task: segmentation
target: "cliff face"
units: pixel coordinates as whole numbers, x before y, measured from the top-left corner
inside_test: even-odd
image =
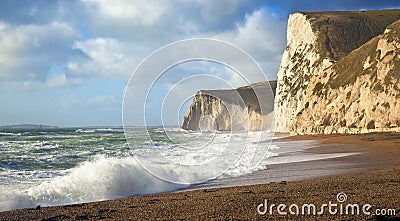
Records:
[[[292,14],[289,18],[287,34],[287,46],[283,54],[277,82],[270,82],[272,87],[265,83],[256,84],[234,90],[201,91],[197,93],[189,110],[183,120],[182,127],[186,129],[255,130],[269,128],[274,116],[275,132],[289,132],[293,134],[346,133],[358,133],[388,131],[400,131],[400,10],[385,10],[381,11],[298,13]],[[276,88],[274,108],[270,96],[263,100],[264,96],[254,96],[257,94],[274,93]],[[259,105],[258,98],[263,105]]]
[[[200,129],[205,130],[211,129],[222,130],[258,130],[271,128],[273,121],[273,111],[274,95],[276,88],[276,81],[271,81],[269,82],[263,82],[240,88],[233,90],[203,90],[198,92],[195,96],[189,109],[182,122],[182,128],[192,130],[196,130]],[[258,101],[262,99],[262,103]]]
[[[288,132],[300,134],[321,133],[354,133],[376,131],[399,131],[400,123],[400,90],[400,73],[399,32],[400,22],[395,22],[400,16],[400,10],[383,11],[313,13],[298,13],[291,15],[289,19],[287,36],[288,44],[283,56],[278,74],[278,83],[275,104],[275,130],[279,132]]]

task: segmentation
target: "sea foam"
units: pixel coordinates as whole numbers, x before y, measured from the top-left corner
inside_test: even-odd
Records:
[[[34,206],[39,205],[45,206],[58,205],[87,202],[119,198],[123,197],[176,190],[185,187],[185,185],[168,182],[160,179],[150,174],[142,168],[140,164],[133,157],[117,158],[108,158],[100,156],[94,160],[86,162],[71,170],[69,174],[49,180],[37,185],[24,190],[10,191],[3,191],[9,194],[3,194],[4,199],[0,199],[0,211]],[[167,176],[180,176],[173,171],[164,169],[160,166],[158,173],[163,173]]]
[[[30,186],[20,185],[4,186],[0,186],[0,192],[5,193],[0,196],[0,211],[29,207],[61,205],[106,200],[153,193],[168,192],[183,189],[195,183],[205,182],[210,179],[219,179],[243,175],[266,168],[265,162],[260,164],[253,162],[261,149],[266,158],[276,155],[271,151],[278,148],[268,142],[259,145],[259,133],[239,133],[231,136],[224,134],[217,134],[214,138],[212,144],[196,150],[180,148],[162,142],[158,147],[133,150],[129,156],[121,157],[108,157],[104,155],[99,155],[70,169],[61,171],[59,176],[48,178]],[[248,138],[246,148],[243,149],[243,143],[238,141]],[[228,140],[235,140],[226,146]],[[155,152],[163,153],[156,157]],[[206,159],[213,159],[209,163]],[[159,156],[164,157],[161,161]]]

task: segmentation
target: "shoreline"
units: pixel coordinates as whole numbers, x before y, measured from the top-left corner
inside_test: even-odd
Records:
[[[333,158],[332,161],[341,162],[350,162],[362,165],[360,172],[370,172],[382,169],[396,167],[400,167],[400,133],[394,132],[384,132],[382,133],[373,133],[352,135],[350,134],[315,135],[302,135],[283,138],[289,140],[319,140],[323,145],[319,147],[306,150],[316,154],[319,153],[344,152],[359,152],[360,154],[351,155],[343,158]]]
[[[398,217],[400,217],[400,194],[398,190],[400,184],[400,133],[373,133],[357,135],[306,135],[285,137],[280,140],[317,140],[322,144],[317,147],[308,149],[304,151],[314,154],[353,152],[359,152],[360,154],[328,159],[291,163],[284,166],[274,179],[266,178],[264,184],[227,187],[214,187],[210,186],[195,190],[189,189],[175,192],[135,196],[127,198],[72,205],[45,207],[38,209],[23,209],[0,212],[0,219],[10,220],[23,219],[51,219],[55,220],[82,219],[98,219],[102,218],[113,219],[208,219],[216,218],[221,219],[239,218],[258,219],[313,219],[317,218],[342,219],[347,216],[332,216],[328,214],[320,217],[306,216],[284,216],[276,214],[272,216],[257,214],[256,207],[266,198],[271,199],[271,202],[304,203],[310,200],[316,203],[321,202],[336,201],[334,193],[345,192],[353,202],[371,201],[375,206],[391,208],[396,206]],[[289,178],[291,172],[296,171],[301,175],[296,179],[284,179],[285,169]],[[312,175],[313,169],[319,168],[321,173],[313,176],[301,177],[302,173],[308,172]],[[272,170],[258,171],[261,177],[281,165],[269,165]],[[323,174],[327,171],[336,171],[336,173]],[[361,216],[356,218],[365,218],[370,216]],[[378,195],[372,191],[379,191]],[[328,169],[333,166],[333,170]]]

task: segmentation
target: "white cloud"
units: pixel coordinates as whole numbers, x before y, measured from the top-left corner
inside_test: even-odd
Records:
[[[158,47],[171,42],[185,38],[204,36],[209,36],[209,33],[214,33],[233,28],[235,23],[243,19],[244,14],[255,9],[251,8],[257,3],[244,0],[233,0],[229,1],[219,0],[178,0],[174,1],[156,0],[115,0],[111,1],[93,0],[82,0],[79,4],[81,11],[81,19],[76,21],[79,22],[83,20],[93,34],[99,36],[127,41],[133,40],[154,45]]]
[[[232,41],[237,43],[243,47],[247,48],[250,52],[255,52],[256,55],[261,56],[267,53],[271,53],[275,55],[282,53],[282,49],[285,47],[286,39],[281,37],[285,36],[286,30],[286,21],[282,21],[278,19],[276,15],[267,13],[265,10],[257,10],[253,14],[246,16],[246,21],[244,25],[239,25],[236,31],[236,36],[233,36]]]
[[[115,0],[111,1],[93,0],[82,0],[80,4],[83,12],[82,19],[84,19],[91,32],[98,36],[101,36],[107,38],[113,38],[121,40],[131,40],[145,42],[159,42],[170,38],[171,35],[175,36],[171,31],[176,24],[177,18],[172,16],[178,16],[180,13],[175,13],[174,8],[175,1],[170,1],[148,0],[144,1],[138,0]],[[164,41],[163,44],[167,42],[169,41]]]
[[[67,61],[71,54],[75,53],[72,49],[73,40],[80,36],[69,24],[55,22],[45,25],[36,25],[32,24],[26,25],[11,25],[0,21],[0,81],[11,80],[11,81],[32,80],[45,81],[49,69],[52,65],[62,63]]]
[[[145,56],[167,43],[185,38],[196,37],[212,37],[233,43],[249,52],[257,61],[263,65],[264,70],[274,75],[285,44],[285,32],[286,22],[280,20],[277,16],[262,9],[257,10],[251,9],[249,14],[243,17],[247,1],[236,0],[227,2],[223,1],[198,0],[186,1],[131,1],[123,0],[115,1],[83,0],[76,2],[65,2],[56,7],[61,12],[62,16],[49,19],[48,23],[34,24],[20,24],[0,22],[0,81],[16,81],[24,88],[29,90],[46,87],[51,88],[77,86],[84,83],[85,78],[98,77],[125,80],[129,78],[134,69]],[[49,70],[52,65],[64,66],[65,73],[50,74]],[[237,75],[232,75],[230,81],[235,82],[235,86],[242,84]],[[67,11],[74,8],[82,8],[79,13],[73,14]],[[41,9],[37,6],[34,14],[41,14]],[[229,76],[222,77],[229,80]]]
[[[216,35],[215,38],[221,39],[234,44],[243,49],[251,55],[262,67],[269,77],[275,76],[280,60],[281,55],[285,47],[286,43],[285,35],[286,31],[286,21],[282,21],[274,14],[262,9],[260,9],[249,15],[247,15],[243,24],[237,24],[237,29],[224,32]]]
[[[69,61],[67,67],[69,74],[76,76],[101,76],[106,77],[128,79],[141,58],[140,57],[150,52],[143,53],[144,49],[135,45],[132,43],[123,42],[108,38],[96,38],[94,39],[90,39],[86,41],[79,41],[75,43],[74,48],[82,51],[88,57],[86,58],[79,57],[76,59]]]
[[[79,85],[77,78],[101,76],[101,77],[127,79],[134,69],[145,56],[167,43],[185,38],[196,37],[213,37],[231,42],[246,50],[260,62],[268,72],[274,72],[279,64],[279,58],[285,43],[284,35],[286,23],[280,20],[274,15],[264,10],[257,10],[243,18],[244,9],[248,5],[246,1],[235,0],[227,2],[223,1],[198,0],[184,1],[137,1],[119,0],[113,1],[84,0],[76,2],[65,2],[54,7],[59,11],[60,17],[50,18],[47,24],[12,25],[0,21],[0,67],[0,81],[6,80],[27,82],[34,81],[44,82],[50,87]],[[50,66],[55,65],[65,65],[67,71],[49,79],[48,73]],[[73,14],[67,11],[76,8],[82,9],[79,13]],[[80,33],[82,25],[86,28],[88,33]],[[36,14],[40,14],[42,10],[34,6]],[[70,19],[70,23],[64,23],[65,19]],[[50,19],[60,19],[56,22]]]
[[[46,87],[53,88],[65,87],[74,86],[78,86],[83,84],[83,80],[79,78],[69,78],[64,74],[60,74],[62,75],[57,75],[47,79],[45,83]]]
[[[98,13],[102,16],[94,19],[106,20],[110,20],[114,22],[132,23],[145,26],[150,26],[161,19],[163,12],[167,9],[168,5],[168,1],[156,1],[148,0],[144,1],[140,0],[115,0],[111,1],[95,0],[83,0],[84,3],[89,3],[89,10],[93,10],[92,12]]]

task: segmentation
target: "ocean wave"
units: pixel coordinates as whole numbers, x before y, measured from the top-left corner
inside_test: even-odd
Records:
[[[14,133],[4,132],[0,132],[0,136],[21,136],[21,133]]]
[[[99,156],[94,161],[88,161],[73,169],[67,175],[54,178],[50,180],[24,190],[12,191],[3,189],[7,187],[0,187],[2,193],[0,201],[0,211],[34,206],[39,205],[46,206],[88,202],[111,199],[153,193],[171,191],[186,187],[186,185],[171,183],[160,179],[146,172],[141,166],[133,157],[117,158],[107,158],[103,156]],[[167,176],[180,176],[172,171],[160,167],[158,172],[163,173]]]
[[[95,129],[78,129],[74,132],[79,133],[92,133],[96,132]]]
[[[86,129],[81,128],[74,131],[77,133],[106,133],[104,132],[113,133],[124,133],[124,131],[123,129],[107,128],[84,128]]]
[[[176,129],[167,132],[169,137],[178,144],[165,141],[163,137],[157,137],[158,141],[154,140],[148,146],[144,144],[148,141],[139,134],[134,137],[133,147],[144,145],[145,148],[132,148],[127,156],[107,156],[103,150],[102,155],[98,155],[89,159],[68,170],[59,169],[56,174],[24,174],[28,177],[30,176],[35,180],[33,184],[28,186],[18,183],[0,186],[0,211],[28,207],[61,205],[113,199],[146,194],[173,191],[188,187],[195,183],[205,182],[211,179],[220,179],[247,174],[258,170],[265,169],[266,161],[261,164],[256,163],[263,159],[264,153],[266,158],[272,157],[276,155],[270,151],[278,148],[265,141],[272,134],[252,133],[240,132],[233,134],[218,132],[214,134],[208,133],[197,135]],[[94,133],[97,129],[82,129],[77,133]],[[9,173],[7,177],[24,178],[24,175],[16,174],[12,177]],[[105,131],[112,131],[107,128],[99,128]],[[2,171],[7,174],[11,171]],[[33,179],[22,179],[31,181]],[[81,148],[79,153],[83,153]],[[38,179],[34,179],[37,175]]]
[[[122,158],[110,157],[106,157],[101,155],[92,160],[87,161],[72,169],[69,169],[67,174],[52,178],[28,189],[21,189],[14,191],[7,190],[1,187],[0,192],[5,193],[1,195],[0,204],[0,211],[29,207],[33,207],[37,205],[46,206],[61,205],[96,201],[114,199],[138,195],[173,191],[188,187],[193,183],[201,182],[214,171],[204,171],[201,166],[184,168],[170,164],[161,164],[155,165],[151,162],[151,174],[142,166],[145,157],[141,158],[140,164],[136,159],[136,155]],[[249,162],[251,153],[243,155],[241,159],[231,166],[227,166],[233,162],[223,161],[213,167],[225,167],[229,168],[225,173],[216,177],[219,179],[247,174],[256,170],[265,169],[265,165],[260,165],[256,168],[252,168]],[[167,181],[161,178],[167,178],[178,182]],[[272,153],[268,153],[268,158],[275,155]]]
[[[97,132],[105,132],[120,133],[124,133],[124,130],[123,129],[107,128],[102,128],[94,130]]]

